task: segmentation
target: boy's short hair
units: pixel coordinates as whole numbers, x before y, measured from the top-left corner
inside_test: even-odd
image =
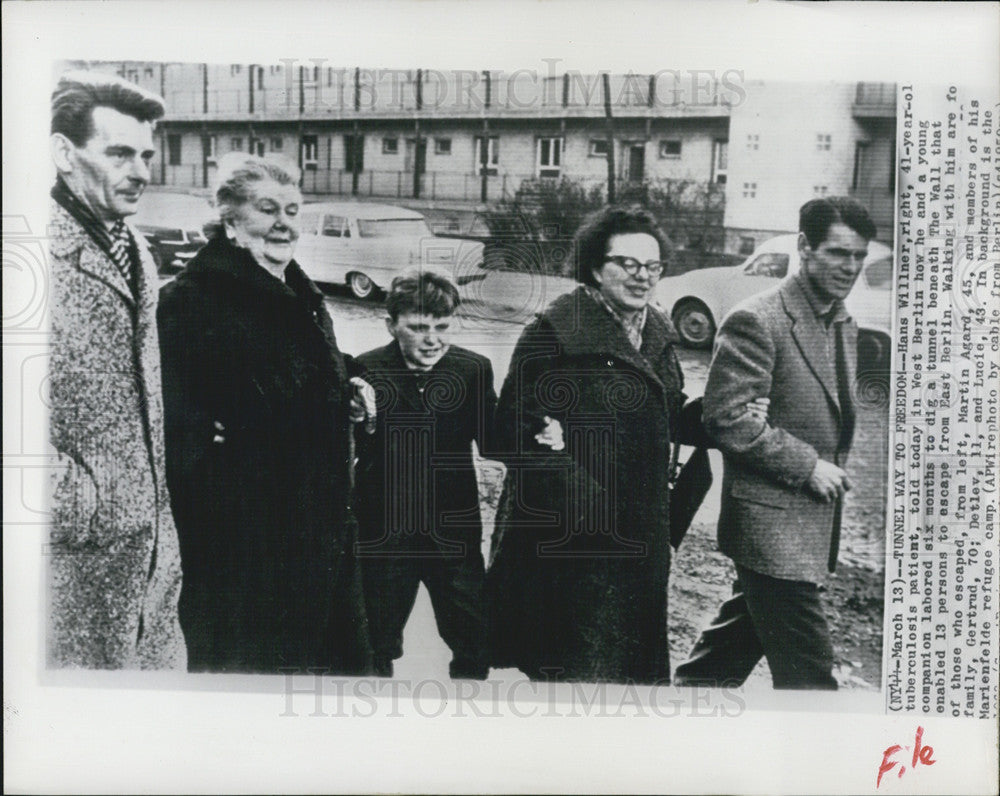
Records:
[[[385,302],[386,310],[393,321],[398,320],[399,316],[406,313],[426,314],[435,317],[445,317],[454,313],[461,300],[456,286],[447,275],[432,270],[422,269],[408,269],[393,279]]]

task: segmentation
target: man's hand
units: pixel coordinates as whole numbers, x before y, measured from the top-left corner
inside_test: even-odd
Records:
[[[825,503],[841,497],[853,487],[845,471],[831,462],[818,459],[812,473],[806,483],[808,489]]]
[[[360,377],[354,377],[350,379],[350,384],[355,388],[350,405],[350,420],[354,423],[366,422],[365,429],[368,434],[374,434],[377,411],[376,406],[376,398],[374,389],[370,384]]]

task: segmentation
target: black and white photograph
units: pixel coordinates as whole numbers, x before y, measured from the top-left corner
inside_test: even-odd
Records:
[[[6,108],[4,181],[5,603],[7,786],[15,792],[112,791],[995,793],[998,660],[996,566],[1000,287],[995,196],[1000,195],[996,5],[983,2],[951,13],[956,32],[936,72],[915,55],[949,12],[947,4],[899,4],[905,30],[887,31],[891,4],[814,3],[394,3],[206,4],[111,3],[10,4],[4,7]],[[114,743],[112,760],[90,757]]]

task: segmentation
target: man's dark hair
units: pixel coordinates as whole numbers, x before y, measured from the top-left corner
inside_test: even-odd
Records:
[[[73,71],[62,74],[51,99],[51,134],[59,133],[65,136],[76,146],[83,147],[94,133],[92,110],[99,106],[108,107],[143,122],[155,121],[165,114],[165,105],[160,97],[134,84],[114,75],[90,71]]]
[[[669,240],[649,211],[637,205],[629,206],[608,206],[589,215],[584,219],[575,236],[576,252],[576,267],[574,277],[581,283],[595,287],[599,286],[594,276],[594,270],[600,271],[604,264],[610,238],[620,234],[643,233],[651,235],[658,241],[661,260],[667,260],[672,248]]]
[[[805,234],[810,247],[814,249],[824,242],[832,225],[838,223],[844,224],[869,242],[876,237],[876,227],[867,210],[862,204],[853,198],[841,196],[819,198],[810,201],[801,206],[799,220],[799,231]]]
[[[393,279],[385,304],[390,317],[395,323],[401,314],[412,313],[425,314],[440,318],[453,314],[460,301],[458,289],[447,276],[431,270],[421,269],[409,269]]]

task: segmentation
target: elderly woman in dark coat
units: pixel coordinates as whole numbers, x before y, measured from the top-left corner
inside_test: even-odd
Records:
[[[517,668],[536,679],[645,683],[668,682],[667,597],[670,550],[668,485],[672,442],[706,445],[697,404],[685,409],[682,372],[673,346],[678,339],[670,321],[648,302],[670,246],[651,216],[642,209],[611,207],[586,219],[577,236],[578,289],[555,300],[520,336],[497,409],[498,444],[508,471],[499,507],[488,576],[492,666]]]
[[[349,508],[349,425],[359,406],[359,385],[350,383],[350,366],[338,348],[321,293],[292,258],[298,234],[297,215],[301,199],[293,166],[245,154],[223,158],[216,197],[221,223],[215,235],[174,281],[162,288],[158,316],[162,352],[168,482],[179,533],[183,579],[179,609],[191,671],[262,672],[319,667],[342,673],[365,673],[370,666],[370,652],[354,549],[356,530]]]

